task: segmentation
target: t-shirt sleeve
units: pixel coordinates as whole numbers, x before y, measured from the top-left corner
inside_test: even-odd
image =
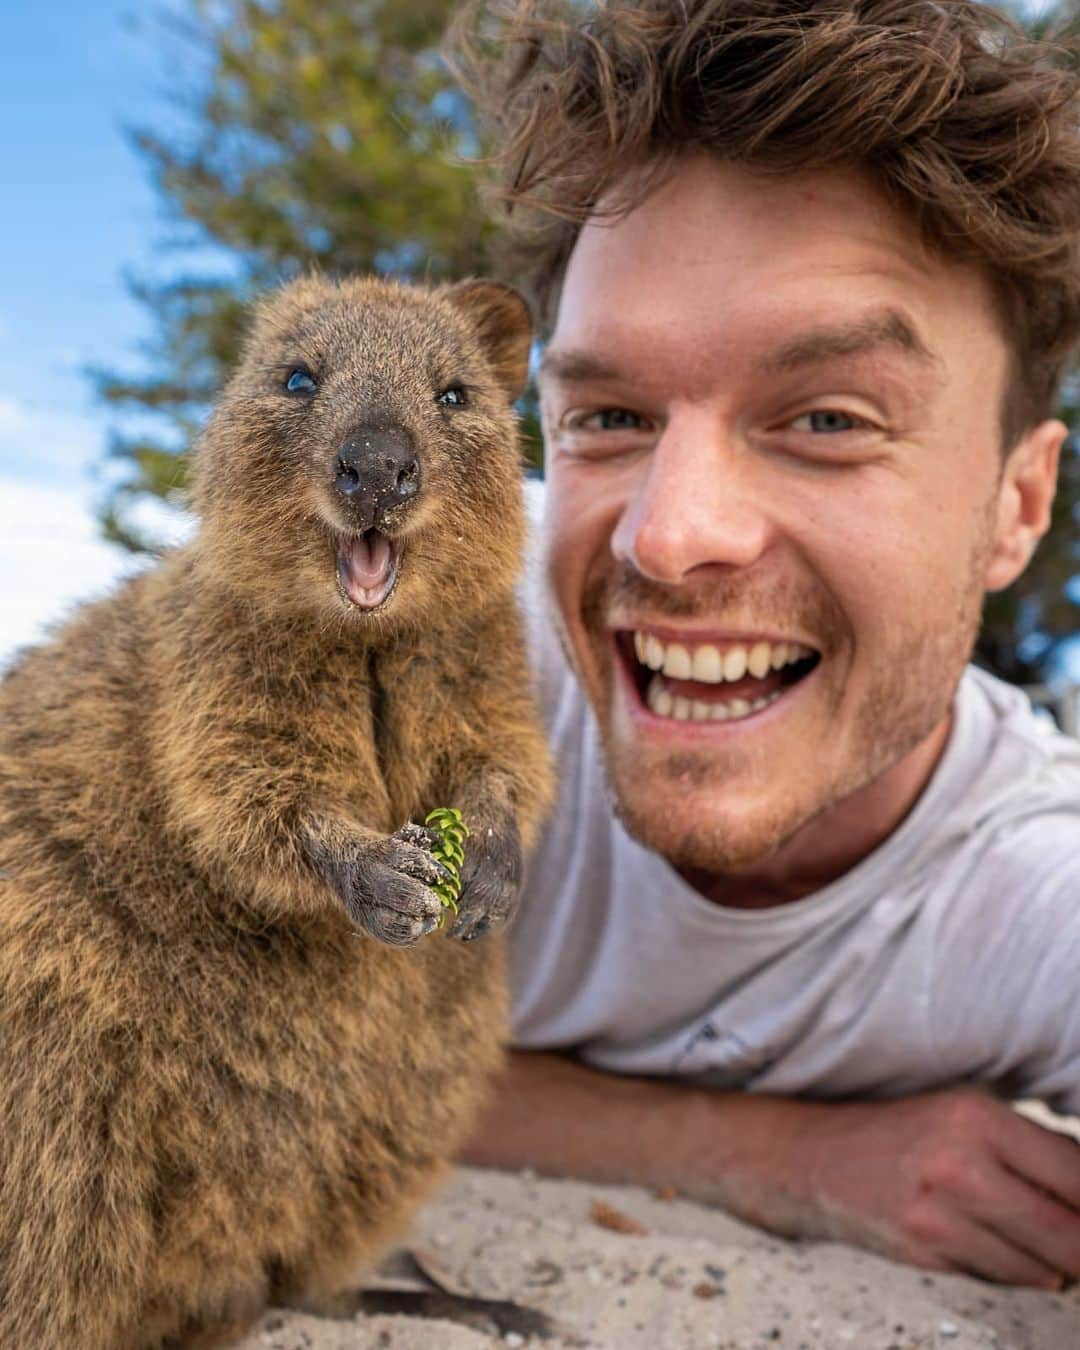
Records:
[[[943,902],[932,948],[928,1008],[931,1044],[947,1081],[971,1080],[990,1084],[1009,1097],[1031,1096],[1043,1100],[1062,1113],[1080,1115],[1080,807],[1032,816],[1000,829],[980,852],[958,888]]]

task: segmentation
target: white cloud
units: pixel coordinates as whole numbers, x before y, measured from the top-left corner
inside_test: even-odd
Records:
[[[76,488],[68,492],[40,482],[31,483],[0,474],[0,665],[5,665],[18,647],[41,639],[47,626],[64,617],[78,603],[101,595],[145,563],[99,537],[97,522]]]
[[[0,397],[0,435],[10,435],[18,432],[21,423],[26,414],[23,409],[14,399],[6,397]]]
[[[4,396],[0,400],[0,469],[4,474],[39,479],[62,471],[70,477],[74,470],[83,476],[101,456],[105,441],[100,421],[78,412],[46,407]],[[67,480],[59,485],[64,491],[74,485]]]
[[[185,542],[193,533],[196,523],[195,516],[171,506],[159,498],[145,494],[125,506],[123,517],[124,525],[135,530],[156,549],[170,548]]]

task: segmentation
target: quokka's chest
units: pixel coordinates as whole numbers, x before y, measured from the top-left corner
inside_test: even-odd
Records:
[[[390,948],[365,935],[351,932],[345,917],[334,926],[333,942],[307,943],[274,935],[259,939],[268,950],[253,953],[223,982],[208,981],[203,998],[188,1010],[186,1034],[197,1058],[210,1067],[220,1065],[222,1081],[271,1091],[283,1098],[321,1102],[330,1111],[338,1095],[353,1100],[367,1092],[383,1090],[389,1080],[424,1074],[430,1085],[442,1075],[468,1074],[470,1063],[490,1058],[486,1045],[501,1040],[505,1010],[505,951],[499,937],[464,945],[435,932],[411,949]]]
[[[442,1155],[449,1141],[462,1139],[487,1076],[498,1063],[506,1015],[503,952],[497,939],[464,946],[435,935],[410,952],[378,948],[371,938],[355,938],[361,954],[354,962],[309,960],[287,980],[254,980],[231,1013],[186,1029],[189,1060],[182,1075],[188,1089],[168,1113],[174,1146],[199,1170],[210,1169],[241,1191],[263,1191],[267,1176],[298,1190],[324,1188],[327,1175],[352,1176],[380,1156],[388,1166],[396,1159]]]

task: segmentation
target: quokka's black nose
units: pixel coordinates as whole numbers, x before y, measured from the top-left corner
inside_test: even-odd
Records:
[[[334,486],[357,519],[362,529],[378,527],[386,514],[415,496],[420,487],[420,463],[415,453],[411,435],[403,427],[385,428],[357,428],[342,442],[334,467]]]

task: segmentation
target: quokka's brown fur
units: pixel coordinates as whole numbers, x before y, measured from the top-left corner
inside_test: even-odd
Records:
[[[526,377],[529,319],[515,292],[486,282],[422,291],[373,280],[295,282],[266,302],[196,455],[197,536],[104,601],[84,608],[48,643],[23,654],[0,686],[0,1340],[5,1350],[147,1350],[238,1331],[268,1303],[331,1294],[394,1237],[464,1137],[498,1057],[506,1009],[500,940],[464,941],[504,917],[516,893],[519,865],[548,794],[547,757],[533,707],[513,596],[524,518],[511,402]],[[385,534],[403,541],[397,587],[378,609],[349,603],[337,579],[337,549],[367,526],[334,488],[339,446],[357,429],[405,432],[417,450],[420,490],[384,517]],[[398,829],[439,805],[460,807],[470,826],[460,920],[435,932],[430,838]],[[318,384],[290,394],[285,381],[301,365]]]

